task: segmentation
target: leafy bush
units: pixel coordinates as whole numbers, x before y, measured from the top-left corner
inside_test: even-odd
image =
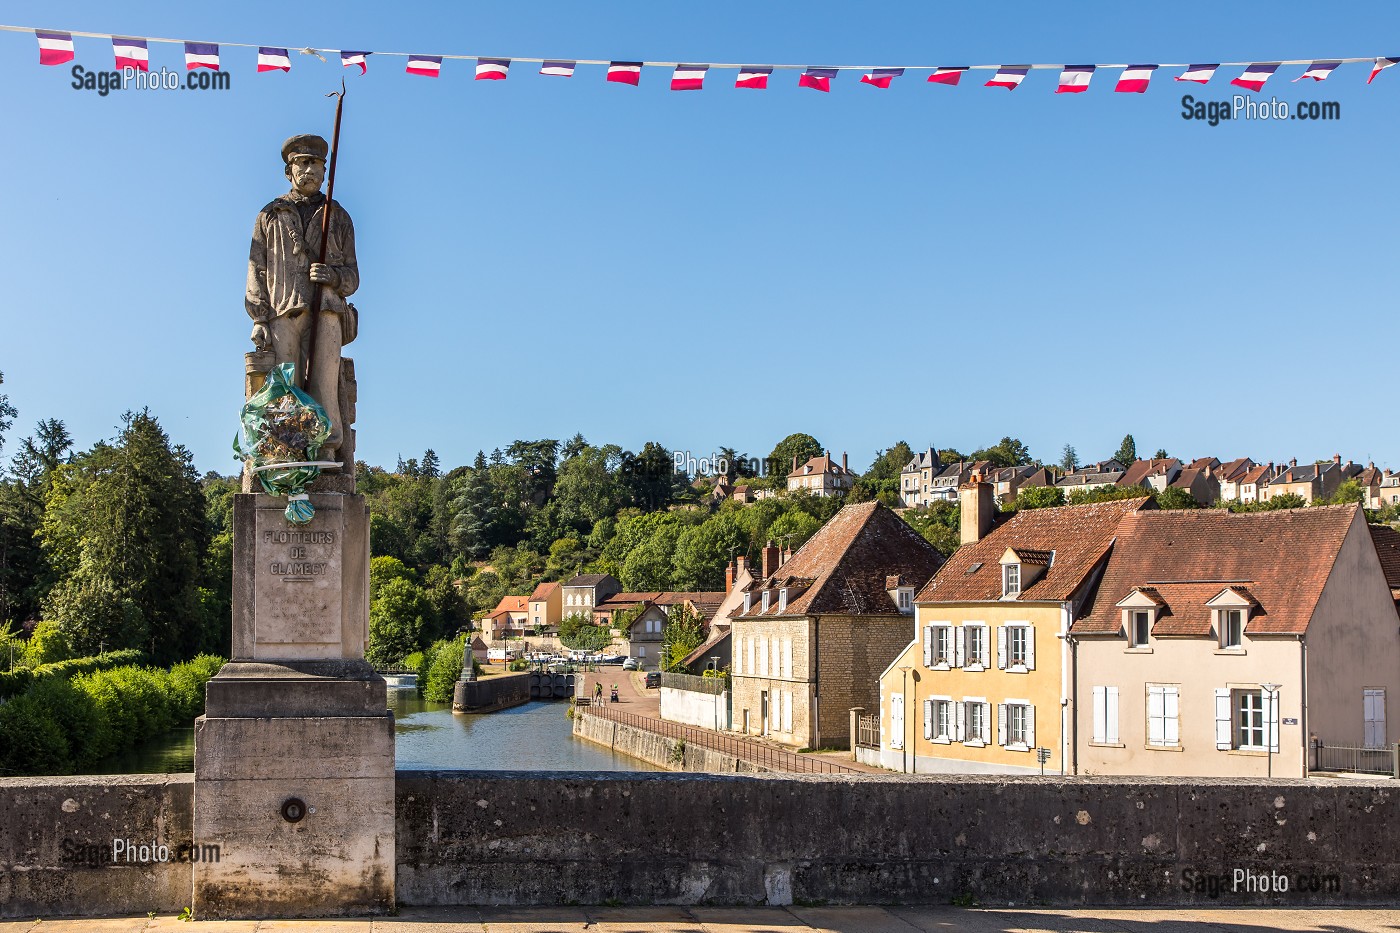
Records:
[[[36,668],[70,659],[73,655],[69,641],[57,622],[52,620],[43,620],[36,626],[25,648],[24,658],[26,666]]]
[[[205,684],[220,669],[223,659],[205,655],[167,670],[130,665],[101,669],[94,657],[61,664],[92,667],[71,677],[49,675],[33,680],[24,692],[0,706],[0,774],[65,774],[89,768],[111,754],[133,747],[140,741],[190,721],[202,712]]]
[[[461,675],[463,655],[467,636],[463,635],[454,639],[435,642],[431,649],[432,657],[431,663],[427,665],[426,676],[420,675],[419,682],[422,695],[428,702],[452,702],[454,686]]]
[[[139,664],[144,658],[143,652],[135,649],[125,649],[94,656],[61,661],[36,668],[18,668],[0,674],[0,698],[18,696],[36,682],[48,678],[67,679],[79,675],[121,666]]]

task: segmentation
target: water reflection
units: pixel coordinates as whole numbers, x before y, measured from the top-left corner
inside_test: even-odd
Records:
[[[425,703],[414,690],[389,690],[389,707],[394,710],[396,723],[396,767],[411,770],[655,771],[661,769],[573,737],[566,702],[536,702],[496,713],[469,715],[453,714],[448,705]],[[193,771],[194,731],[191,725],[152,740],[135,749],[106,759],[91,771],[95,774],[180,773]]]

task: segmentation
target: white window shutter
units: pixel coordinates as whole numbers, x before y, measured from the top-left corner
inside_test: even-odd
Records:
[[[959,626],[955,631],[955,648],[954,666],[960,668],[965,666],[966,630],[965,626]]]
[[[1098,743],[1107,742],[1107,688],[1102,686],[1093,686],[1092,691],[1092,741]]]
[[[1265,695],[1264,700],[1267,718],[1267,727],[1266,742],[1271,751],[1277,753],[1279,749],[1278,737],[1279,729],[1279,695],[1277,691],[1272,697]]]
[[[927,669],[933,666],[933,626],[925,626],[923,632],[924,665]]]
[[[1004,746],[1007,744],[1007,709],[1006,704],[997,704],[998,734],[998,744]]]
[[[793,691],[785,691],[785,701],[783,722],[784,724],[784,732],[790,734],[793,732]]]
[[[983,666],[989,666],[990,662],[991,628],[986,625],[982,625],[981,649],[981,654],[978,660]]]
[[[904,746],[904,698],[902,694],[892,694],[891,700],[890,747],[901,750]]]
[[[1169,746],[1176,746],[1180,743],[1179,728],[1179,693],[1177,687],[1173,686],[1164,688],[1163,695],[1164,737],[1165,744]]]
[[[1025,630],[1026,640],[1026,664],[1027,670],[1034,670],[1036,667],[1035,638],[1036,631],[1033,626],[1026,626]]]
[[[998,661],[998,668],[1004,670],[1007,668],[1007,649],[1006,626],[998,626],[997,631]]]
[[[982,733],[981,738],[984,743],[990,743],[991,739],[990,708],[990,704],[982,703],[982,719]]]
[[[1231,692],[1228,688],[1215,688],[1215,697],[1216,746],[1218,750],[1229,750],[1232,746],[1232,725]]]
[[[955,715],[956,719],[954,727],[954,735],[951,737],[956,741],[966,741],[966,703],[955,703]]]
[[[1029,705],[1025,707],[1026,725],[1026,743],[1029,748],[1036,748],[1035,705]]]
[[[1111,744],[1117,744],[1119,740],[1119,688],[1115,686],[1106,688],[1106,741]]]
[[[927,740],[934,738],[934,700],[926,700],[924,704],[924,738]]]

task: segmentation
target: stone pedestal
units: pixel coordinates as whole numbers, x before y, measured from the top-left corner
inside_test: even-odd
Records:
[[[368,512],[361,496],[312,492],[315,517],[307,526],[290,525],[283,516],[284,500],[256,493],[236,496],[234,516],[233,659],[207,684],[206,713],[196,722],[194,839],[219,846],[219,860],[193,865],[193,909],[198,919],[282,916],[329,916],[390,911],[394,904],[394,729],[384,681],[363,658],[368,632]]]

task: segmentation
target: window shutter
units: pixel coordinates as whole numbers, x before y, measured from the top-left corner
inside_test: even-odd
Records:
[[[1026,743],[1029,748],[1036,748],[1035,705],[1029,705],[1025,707],[1026,723]]]
[[[954,666],[960,668],[965,665],[966,631],[965,626],[959,626],[955,631],[955,649]]]
[[[1277,753],[1279,749],[1278,738],[1280,696],[1277,691],[1272,697],[1265,695],[1264,700],[1267,718],[1267,729],[1266,742],[1271,751]]]
[[[1095,685],[1092,689],[1092,741],[1099,743],[1107,742],[1107,688]]]
[[[998,736],[998,744],[1004,746],[1007,744],[1007,711],[1006,704],[997,704]]]
[[[784,638],[782,641],[782,657],[783,667],[782,676],[792,678],[793,656],[793,646],[791,638]]]
[[[998,626],[997,631],[998,657],[998,668],[1004,670],[1007,668],[1007,649],[1006,626]]]
[[[956,719],[952,738],[956,741],[966,741],[966,703],[955,703],[955,713]]]
[[[793,732],[793,691],[785,691],[785,701],[783,718],[784,732],[790,734]]]
[[[902,749],[904,745],[904,698],[902,694],[892,694],[891,699],[890,746],[896,749]]]
[[[934,701],[930,700],[926,700],[924,704],[924,739],[929,740],[934,737]]]
[[[1164,741],[1167,746],[1175,746],[1179,744],[1179,693],[1177,687],[1173,686],[1163,689]]]
[[[1036,632],[1034,626],[1026,626],[1026,666],[1028,670],[1032,670],[1036,669],[1035,637]]]
[[[984,743],[990,743],[991,739],[990,709],[990,705],[986,703],[977,704],[982,707],[982,733],[981,738]]]
[[[1119,740],[1119,688],[1115,686],[1106,688],[1106,741],[1111,744],[1117,744]]]
[[[1164,713],[1164,697],[1163,688],[1159,686],[1149,686],[1147,698],[1147,712],[1148,742],[1152,745],[1162,745],[1164,741],[1163,719]]]
[[[1228,688],[1215,688],[1215,708],[1216,746],[1218,750],[1229,750],[1232,746],[1232,726],[1231,693]]]
[[[933,626],[924,626],[924,636],[923,640],[924,654],[924,666],[930,669],[933,665]]]
[[[981,625],[982,632],[980,648],[980,655],[978,661],[984,666],[989,666],[990,662],[991,628],[986,625]]]

